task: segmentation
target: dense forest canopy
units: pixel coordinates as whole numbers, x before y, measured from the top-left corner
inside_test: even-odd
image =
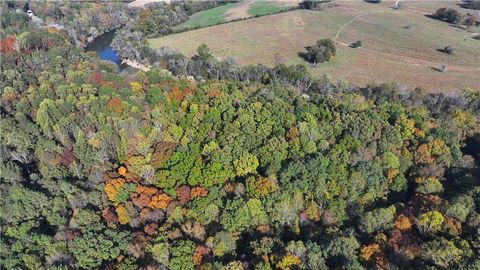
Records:
[[[248,67],[236,70],[215,61],[206,47],[200,47],[199,54],[188,62],[184,70],[202,72],[203,81],[176,77],[157,67],[145,72],[128,70],[118,75],[113,66],[84,51],[67,32],[39,28],[24,14],[2,3],[0,98],[1,210],[0,269],[9,269],[307,269],[480,269],[480,92],[466,89],[460,96],[427,95],[419,89],[409,94],[399,94],[394,83],[361,89],[310,77],[302,66]]]

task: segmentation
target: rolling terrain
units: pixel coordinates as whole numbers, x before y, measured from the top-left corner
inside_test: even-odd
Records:
[[[308,68],[311,73],[317,75],[327,75],[336,80],[343,79],[362,86],[372,83],[395,82],[412,87],[419,86],[431,92],[459,90],[467,87],[480,90],[480,42],[472,37],[479,27],[473,27],[468,30],[428,17],[428,15],[445,6],[457,8],[466,13],[453,2],[434,1],[401,2],[400,9],[392,9],[393,2],[386,2],[378,5],[361,2],[339,2],[321,11],[299,10],[199,29],[149,40],[152,47],[168,46],[176,49],[188,56],[192,56],[200,43],[206,43],[217,57],[233,57],[241,64],[258,64],[273,65],[274,61],[280,60],[287,64],[307,64],[297,55],[307,46],[322,38],[331,38],[337,42],[337,55],[332,61]],[[449,55],[437,50],[448,45],[455,48],[455,55]],[[357,40],[362,40],[363,48],[353,49],[347,46]],[[448,68],[446,72],[440,71],[444,65]]]

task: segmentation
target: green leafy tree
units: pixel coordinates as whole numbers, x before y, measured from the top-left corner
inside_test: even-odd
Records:
[[[390,152],[385,152],[382,158],[382,160],[384,168],[398,168],[400,165],[399,159],[394,154]]]
[[[360,218],[360,222],[359,226],[360,230],[368,234],[384,230],[393,227],[393,222],[396,213],[396,209],[393,205],[387,208],[379,208],[369,212],[367,212]]]
[[[360,249],[360,244],[356,238],[352,236],[344,237],[346,236],[337,236],[329,242],[324,249],[326,255],[326,259],[330,259],[334,264],[339,265],[359,265],[357,255],[359,247]]]
[[[447,215],[456,219],[463,223],[466,221],[467,217],[470,213],[474,207],[475,203],[474,204],[474,200],[471,196],[467,196],[466,195],[462,196],[458,196],[451,200],[451,204],[447,207],[446,213]]]
[[[268,222],[268,217],[260,200],[258,199],[252,199],[248,200],[245,206],[248,210],[248,215],[250,219],[250,224],[254,226],[258,225],[267,224]]]
[[[314,269],[324,270],[328,269],[322,248],[317,244],[312,242],[308,242],[306,246],[307,248],[306,263],[309,269]]]
[[[149,246],[147,250],[151,253],[154,260],[158,263],[166,267],[169,263],[170,251],[170,247],[168,243],[166,242],[159,242]]]
[[[444,219],[443,215],[439,212],[434,210],[421,214],[416,221],[416,224],[418,228],[421,232],[428,232],[432,233],[437,232],[441,230]]]
[[[424,194],[428,194],[439,193],[443,192],[443,186],[441,182],[440,182],[438,178],[430,177],[420,183],[416,188],[416,192]]]
[[[439,267],[446,268],[454,265],[459,262],[464,254],[464,252],[461,248],[456,246],[455,243],[444,238],[440,238],[426,243],[422,246],[423,249],[422,258],[434,264]]]
[[[117,257],[126,251],[129,236],[129,232],[116,232],[109,229],[101,233],[88,232],[74,239],[71,243],[70,249],[75,259],[75,265],[81,269],[90,269],[98,267],[104,263],[109,261]]]
[[[202,44],[197,48],[197,52],[195,56],[193,56],[193,58],[194,60],[207,61],[212,59],[213,58],[213,54],[211,52],[209,48],[206,44]]]
[[[253,254],[261,256],[265,256],[271,253],[274,245],[274,242],[272,238],[267,237],[263,237],[263,238],[257,241],[254,241],[250,242],[250,247],[252,248],[253,252]]]
[[[76,214],[70,222],[70,223],[74,223],[79,227],[82,232],[95,231],[101,231],[104,227],[102,223],[101,222],[101,218],[98,214],[91,210],[87,209],[82,209]]]
[[[246,175],[250,173],[256,173],[256,170],[259,165],[259,161],[258,161],[257,157],[247,152],[243,153],[242,153],[238,159],[234,160],[233,165],[234,165],[235,171],[237,176],[242,176]]]
[[[233,234],[223,231],[221,231],[216,234],[213,240],[212,247],[213,245],[213,254],[218,257],[221,257],[229,253],[232,253],[236,248],[236,243],[238,238],[233,235]]]
[[[222,224],[223,228],[230,232],[237,231],[242,231],[246,229],[250,224],[248,209],[244,201],[240,198],[236,198],[227,202],[220,217],[220,223]]]
[[[163,89],[161,89],[157,87],[152,87],[154,88],[150,88],[147,93],[145,98],[147,102],[151,105],[164,104],[166,103],[166,98],[162,90]]]
[[[173,243],[170,249],[171,258],[169,264],[169,269],[175,270],[179,270],[194,269],[193,259],[192,256],[195,249],[195,243],[189,240],[180,240]]]

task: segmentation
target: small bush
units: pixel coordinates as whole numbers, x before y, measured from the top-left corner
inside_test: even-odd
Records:
[[[462,19],[462,14],[457,11],[457,10],[450,8],[441,8],[437,10],[434,15],[437,19],[449,22],[450,23],[455,23],[453,24],[459,23]]]
[[[350,45],[352,48],[358,48],[362,47],[362,43],[361,40],[359,40],[355,42]]]
[[[454,48],[450,46],[447,46],[442,49],[440,50],[443,52],[452,55],[450,54],[454,54]]]

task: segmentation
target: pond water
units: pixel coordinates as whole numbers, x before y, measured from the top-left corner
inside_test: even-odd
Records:
[[[121,71],[129,66],[121,63],[121,59],[113,49],[110,45],[112,41],[114,36],[115,30],[111,31],[103,34],[94,39],[93,42],[88,45],[86,49],[88,51],[96,51],[100,59],[110,61],[116,63],[119,71]]]

